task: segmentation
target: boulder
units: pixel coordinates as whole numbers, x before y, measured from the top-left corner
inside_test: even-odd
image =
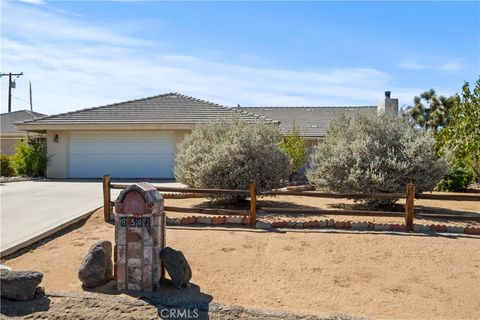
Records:
[[[165,247],[167,248],[162,249],[161,254],[162,263],[171,278],[172,282],[175,287],[180,288],[188,284],[192,276],[191,269],[185,257],[182,252],[173,249],[169,247]]]
[[[11,271],[4,269],[0,269],[0,283],[1,297],[10,299],[15,300],[30,300],[34,298],[37,290],[37,287],[41,282],[43,278],[43,274],[41,272],[33,271]]]
[[[85,287],[93,288],[104,284],[108,282],[112,279],[113,264],[112,259],[112,245],[110,241],[104,240],[100,240],[91,246],[87,254],[82,261],[78,274],[78,277]]]

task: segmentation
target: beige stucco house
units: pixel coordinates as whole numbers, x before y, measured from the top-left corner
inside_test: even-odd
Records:
[[[230,108],[210,102],[175,93],[168,94],[49,116],[17,123],[17,129],[46,134],[47,142],[47,151],[51,161],[47,169],[47,178],[99,178],[108,173],[116,178],[157,178],[170,179],[174,177],[173,171],[177,144],[198,124],[214,120],[235,118],[250,121],[261,119],[270,123],[278,124],[285,134],[291,132],[291,126],[295,123],[305,137],[312,141],[317,141],[325,134],[329,121],[340,112],[359,112],[363,110],[381,110],[382,106],[341,108],[307,107],[279,108],[275,107],[249,108]],[[395,100],[398,109],[398,100],[388,98],[383,102],[383,109],[390,108],[390,102]]]
[[[34,112],[26,110],[20,110],[12,112],[0,114],[0,119],[1,123],[0,130],[0,153],[3,154],[11,155],[15,153],[15,147],[17,143],[27,138],[27,131],[19,130],[15,125],[16,122],[35,119],[36,118],[46,116],[43,114]]]
[[[262,117],[213,103],[174,93],[157,96],[44,117],[15,124],[22,131],[46,133],[47,151],[50,160],[46,174],[48,178],[98,178],[110,173],[114,178],[153,178],[170,179],[174,177],[173,170],[177,144],[198,124],[217,119],[228,119],[234,117],[248,121],[257,119]],[[275,122],[268,119],[263,120],[270,122]]]

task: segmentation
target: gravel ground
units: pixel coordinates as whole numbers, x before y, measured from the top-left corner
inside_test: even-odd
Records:
[[[0,183],[15,182],[25,181],[36,180],[40,180],[45,179],[41,177],[37,178],[28,177],[20,176],[16,176],[8,177],[0,176]]]
[[[50,292],[45,297],[25,302],[15,302],[4,299],[1,302],[1,316],[11,319],[143,319],[220,319],[224,320],[235,319],[259,319],[314,320],[318,319],[329,320],[357,320],[366,319],[345,315],[333,315],[326,318],[321,318],[311,315],[243,308],[239,306],[228,307],[215,304],[191,303],[180,303],[151,296],[129,297],[86,293],[64,292]]]

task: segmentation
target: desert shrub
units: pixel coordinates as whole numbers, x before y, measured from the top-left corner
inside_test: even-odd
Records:
[[[283,180],[288,179],[290,172],[290,162],[288,157],[281,149],[279,145],[282,140],[282,136],[277,126],[262,122],[247,123],[243,121],[229,120],[198,125],[179,145],[175,165],[175,175],[178,181],[191,187],[206,188],[239,189],[247,190],[251,179],[255,180],[257,190],[261,191],[281,187]],[[216,196],[216,198],[227,200],[237,200],[241,197]]]
[[[307,150],[307,141],[301,137],[300,132],[297,128],[294,127],[291,135],[285,136],[282,141],[281,146],[282,150],[288,155],[290,159],[293,172],[297,172],[305,163],[308,155]]]
[[[475,182],[476,174],[470,167],[460,163],[452,165],[452,166],[447,174],[441,179],[437,185],[437,189],[440,191],[465,191],[471,184]]]
[[[321,189],[336,192],[356,192],[361,193],[384,192],[405,192],[407,182],[414,181],[417,192],[432,190],[447,170],[447,162],[436,155],[434,145],[435,141],[432,133],[424,130],[415,129],[405,120],[400,117],[386,114],[377,116],[370,113],[365,113],[353,118],[342,116],[332,121],[325,140],[316,147],[310,159],[310,167],[307,173],[308,178]],[[373,206],[380,204],[390,204],[395,201],[381,201],[367,200],[366,202]]]
[[[12,156],[10,155],[1,154],[0,157],[0,176],[7,177],[13,176],[15,173],[12,162]]]
[[[44,142],[42,138],[38,137],[33,137],[19,143],[16,147],[16,153],[13,159],[15,169],[18,174],[23,175],[34,177],[37,176],[43,176],[45,172],[48,163],[48,159],[46,153],[46,147]]]

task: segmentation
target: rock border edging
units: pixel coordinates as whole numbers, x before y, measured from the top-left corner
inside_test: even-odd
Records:
[[[257,220],[254,228],[261,229],[275,229],[280,228],[303,229],[333,229],[363,231],[383,231],[406,232],[405,224],[390,224],[366,222],[336,221],[333,219],[327,219],[325,220],[318,220],[302,222],[290,221],[278,221],[270,223]],[[187,225],[191,226],[200,225],[218,226],[225,225],[232,225],[243,226],[250,225],[250,216],[188,216],[181,218],[167,218],[167,225],[174,226]],[[480,235],[480,228],[476,227],[466,227],[450,226],[438,224],[425,225],[419,224],[414,224],[414,233],[435,233],[439,232],[444,233],[467,234],[472,235]]]

